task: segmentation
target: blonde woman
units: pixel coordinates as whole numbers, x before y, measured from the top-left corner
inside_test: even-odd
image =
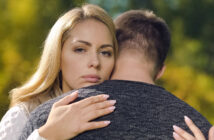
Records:
[[[72,9],[59,18],[52,28],[45,42],[43,51],[38,68],[29,81],[22,86],[14,89],[11,92],[11,107],[2,119],[0,125],[0,139],[11,139],[9,140],[17,139],[28,118],[30,112],[38,106],[48,100],[60,95],[65,92],[87,86],[98,84],[108,79],[113,69],[117,52],[117,45],[114,26],[112,19],[107,14],[104,10],[97,6],[88,4],[81,7]],[[71,138],[82,132],[93,129],[104,127],[110,123],[109,121],[93,122],[88,122],[93,119],[110,113],[115,109],[114,105],[116,101],[112,100],[107,102],[108,95],[100,95],[88,98],[73,104],[68,104],[71,102],[78,96],[78,93],[73,93],[54,104],[51,111],[47,123],[38,130],[35,130],[27,139],[50,139],[48,133],[55,132],[50,135],[55,138],[66,139]],[[54,128],[63,128],[63,134]],[[82,120],[76,123],[75,119]]]

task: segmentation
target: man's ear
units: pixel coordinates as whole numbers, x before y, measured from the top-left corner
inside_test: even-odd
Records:
[[[165,71],[166,67],[167,66],[163,65],[159,72],[157,74],[155,78],[155,80],[157,80],[161,78]]]

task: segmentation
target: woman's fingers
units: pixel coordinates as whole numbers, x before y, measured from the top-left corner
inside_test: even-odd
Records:
[[[76,91],[70,94],[71,95],[66,96],[55,103],[54,102],[53,107],[59,107],[57,106],[67,105],[73,101],[78,97],[78,91]]]
[[[90,105],[89,106],[84,109],[86,109],[86,113],[90,113],[92,111],[102,109],[115,105],[116,101],[117,100],[109,100],[105,101],[97,103]]]
[[[173,125],[173,128],[176,133],[180,136],[187,140],[195,140],[195,138],[190,134],[181,128],[175,125]]]
[[[107,101],[107,99],[109,96],[105,94],[94,96],[89,97],[79,101],[71,103],[73,101],[78,97],[78,92],[75,92],[63,98],[54,104],[52,108],[47,121],[44,128],[46,128],[44,132],[58,132],[54,134],[56,135],[54,136],[60,136],[58,137],[63,138],[73,137],[85,131],[100,128],[107,126],[110,122],[109,121],[89,122],[94,119],[110,113],[114,111],[115,108],[114,105],[117,102],[113,100]],[[58,130],[63,130],[64,131],[60,131]],[[50,128],[52,129],[47,129]]]
[[[97,122],[93,121],[95,122],[90,122],[86,124],[83,128],[83,131],[86,131],[96,129],[105,127],[109,125],[110,123],[110,121],[99,121]]]
[[[214,126],[212,126],[209,131],[209,140],[214,140]]]
[[[196,139],[201,140],[205,140],[205,137],[204,136],[198,127],[196,127],[196,126],[190,118],[186,116],[184,116],[185,120],[184,118],[185,122],[190,129],[193,133],[196,138]]]
[[[103,109],[96,110],[89,112],[85,114],[85,119],[89,121],[93,120],[97,118],[108,114],[113,112],[114,111],[116,107],[114,106],[113,106]]]
[[[84,112],[86,119],[87,120],[89,121],[97,118],[108,114],[114,111],[115,110],[115,106],[114,106],[116,102],[116,100],[110,100],[106,101],[97,103],[91,105],[86,108],[85,107],[85,112]]]
[[[173,138],[176,140],[184,140],[186,139],[182,138],[182,136],[181,136],[175,132],[173,132]]]
[[[76,105],[80,107],[78,108],[84,108],[92,104],[93,104],[107,100],[109,97],[109,95],[105,94],[100,94],[102,95],[93,96],[86,98],[75,103],[73,103],[76,107]]]
[[[193,122],[189,117],[185,116],[184,117],[185,122],[191,131],[193,132],[194,136],[193,136],[184,130],[180,128],[179,127],[174,125],[173,127],[175,132],[176,132],[175,135],[178,136],[182,137],[185,140],[206,140],[203,134],[200,130]],[[212,129],[210,129],[209,136],[209,140],[214,140],[214,137],[212,135],[214,135],[214,126],[212,131]],[[173,132],[173,137],[175,138],[174,134]],[[175,140],[179,140],[178,138]],[[213,134],[212,133],[213,130]]]

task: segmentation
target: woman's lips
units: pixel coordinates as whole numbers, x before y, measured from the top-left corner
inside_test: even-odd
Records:
[[[82,77],[88,82],[95,83],[99,82],[101,78],[97,75],[86,75]]]

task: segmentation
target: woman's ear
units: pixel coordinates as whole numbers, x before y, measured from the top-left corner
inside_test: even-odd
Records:
[[[166,67],[164,64],[158,73],[155,78],[155,80],[157,80],[161,78],[165,71]]]

